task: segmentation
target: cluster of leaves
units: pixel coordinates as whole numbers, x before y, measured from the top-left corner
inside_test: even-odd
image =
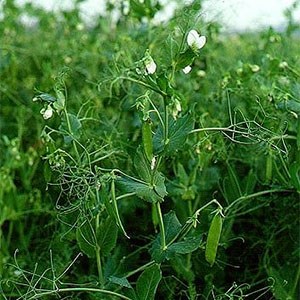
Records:
[[[94,25],[81,23],[79,5],[70,11],[55,13],[46,12],[28,4],[21,9],[8,0],[3,3],[3,17],[0,22],[1,167],[0,172],[0,287],[2,299],[50,299],[66,295],[75,299],[213,299],[273,297],[277,299],[294,299],[299,289],[299,269],[295,268],[299,260],[299,236],[300,148],[299,47],[296,24],[289,13],[289,28],[280,34],[272,29],[253,34],[223,35],[218,24],[202,22],[199,1],[180,8],[168,22],[157,24],[151,20],[161,8],[159,1],[123,1],[115,6],[109,4],[107,17],[100,17]],[[188,32],[198,29],[209,41],[201,51],[187,44]],[[21,23],[25,16],[31,18],[33,25]],[[119,8],[120,16],[117,22],[111,17]],[[188,66],[192,69],[188,74],[181,70]]]

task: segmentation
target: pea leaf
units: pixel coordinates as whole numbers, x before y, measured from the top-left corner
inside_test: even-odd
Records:
[[[86,220],[82,225],[83,226],[78,227],[76,231],[76,237],[80,250],[90,258],[91,258],[95,257],[96,243],[95,237],[95,233],[93,229],[92,223],[90,220]]]
[[[155,294],[159,283],[162,277],[161,271],[158,264],[154,264],[146,269],[144,271],[139,277],[136,284],[137,298],[139,300],[149,300],[154,299]]]
[[[181,254],[185,254],[190,253],[198,249],[199,248],[202,237],[200,235],[198,236],[188,237],[182,241],[174,243],[173,244],[169,246],[167,250],[171,253]]]
[[[293,285],[295,281],[296,276],[296,272],[292,271],[289,266],[286,266],[286,265],[279,268],[270,267],[267,269],[268,275],[274,279],[275,283],[274,282],[273,292],[276,299],[285,299],[289,300],[295,299],[297,298],[295,294],[296,294],[295,290],[293,289]],[[297,268],[294,269],[297,271]]]
[[[167,193],[164,181],[165,181],[165,177],[161,173],[157,171],[151,170],[149,163],[144,154],[141,150],[141,148],[138,148],[137,153],[134,159],[135,168],[139,175],[142,180],[138,181],[125,177],[118,177],[117,182],[121,188],[130,193],[134,192],[138,197],[148,202],[155,203],[162,200],[167,194]]]
[[[59,129],[65,132],[64,138],[64,142],[67,144],[68,144],[75,138],[79,138],[81,134],[81,128],[82,126],[80,120],[74,115],[69,113],[67,114],[68,118],[68,122],[65,117],[64,117],[60,126]]]
[[[162,127],[159,127],[157,131],[154,136],[154,146],[157,153],[164,151],[166,155],[172,155],[176,151],[180,149],[184,146],[186,140],[189,133],[194,127],[194,121],[190,114],[186,114],[186,115],[182,117],[175,120],[172,118],[170,118],[169,123],[168,134],[168,140],[165,144]]]
[[[180,56],[179,54],[178,59],[176,65],[176,69],[178,70],[182,69],[187,66],[193,63],[194,59],[195,59],[196,55],[189,46],[185,52],[180,53]]]
[[[164,182],[165,178],[163,177],[161,173],[157,172],[154,176],[153,182],[153,186],[145,182],[134,181],[134,180],[124,177],[119,177],[117,180],[117,184],[125,191],[129,193],[134,193],[140,198],[148,202],[155,203],[159,201],[162,201],[163,197],[168,194],[167,193],[166,188]]]
[[[107,219],[101,222],[98,228],[97,233],[97,245],[99,246],[101,253],[101,255],[105,256],[109,255],[109,254],[116,244],[118,231],[118,228],[113,219],[114,218],[108,217]]]
[[[141,151],[141,147],[138,147],[137,152],[134,158],[134,165],[137,172],[140,178],[146,182],[149,183],[151,182],[151,174],[152,172],[150,168],[150,165],[142,150]]]
[[[299,101],[291,100],[286,100],[288,101],[283,101],[277,104],[277,107],[282,110],[291,111],[292,111],[297,114],[300,114],[300,103]]]
[[[132,288],[131,284],[129,282],[126,277],[121,277],[111,276],[108,278],[110,282],[118,285],[122,287]]]
[[[179,221],[174,211],[171,211],[163,217],[165,229],[166,243],[168,244],[178,233],[181,229],[182,226]],[[149,251],[152,257],[155,261],[160,263],[166,259],[170,258],[171,254],[168,247],[166,250],[162,250],[161,247],[161,238],[160,233],[159,233],[153,243],[152,246]]]
[[[293,162],[295,163],[291,164],[289,171],[290,171],[291,181],[293,185],[297,190],[299,193],[300,189],[300,167],[298,163],[297,162]]]
[[[53,96],[47,93],[42,93],[35,97],[38,101],[39,100],[49,103],[52,103],[57,101],[57,99]]]

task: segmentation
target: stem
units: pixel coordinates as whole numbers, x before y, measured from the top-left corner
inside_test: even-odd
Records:
[[[28,298],[28,300],[35,299],[37,299],[48,295],[61,293],[70,292],[93,292],[107,294],[119,297],[119,298],[127,300],[132,300],[132,298],[127,297],[123,295],[108,290],[93,288],[83,287],[85,288],[67,288],[54,290],[38,293],[33,296]]]
[[[112,171],[111,189],[111,196],[112,204],[116,220],[117,224],[120,228],[124,235],[128,238],[130,238],[127,234],[124,228],[121,220],[120,217],[118,209],[116,196],[115,191],[115,176],[113,172]]]
[[[290,192],[290,190],[276,189],[271,189],[269,190],[261,191],[259,192],[244,196],[242,196],[238,198],[229,205],[225,210],[225,214],[235,205],[239,202],[243,200],[247,200],[253,198],[267,194],[279,192]]]
[[[182,238],[186,236],[194,225],[194,222],[191,222],[187,221],[173,239],[168,243],[167,247],[177,240],[179,237]],[[224,209],[223,208],[217,200],[213,199],[195,212],[193,215],[192,219],[197,219],[200,212],[213,203],[217,204],[220,210]],[[221,215],[223,216],[222,212]]]
[[[72,134],[71,126],[67,110],[66,109],[65,107],[64,110],[64,111],[66,119],[68,130],[70,135],[73,137],[73,132]],[[72,137],[72,144],[74,148],[76,155],[76,156],[79,161],[80,157],[77,147],[76,143]]]
[[[188,200],[188,214],[191,215],[192,213],[192,204],[191,200]]]
[[[3,272],[3,264],[4,252],[2,256],[2,250],[0,253],[0,273],[2,276]],[[3,249],[2,240],[2,230],[0,225],[0,249]]]
[[[148,100],[152,106],[157,115],[157,117],[158,117],[161,124],[164,129],[164,127],[165,125],[161,116],[161,115],[153,102],[150,98],[151,97],[147,97]]]
[[[126,278],[127,278],[141,271],[142,271],[148,267],[154,264],[155,262],[156,261],[151,261],[142,266],[128,273],[125,277]]]
[[[291,292],[291,296],[296,295],[296,292],[299,281],[300,275],[300,266],[299,264],[295,280],[294,281],[293,288],[292,286]]]
[[[165,121],[164,129],[164,143],[165,147],[169,142],[169,138],[168,137],[169,133],[168,131],[169,127],[168,112],[166,101],[166,100],[165,96],[163,100],[164,102],[164,123]]]
[[[148,88],[157,93],[163,96],[164,96],[168,95],[164,92],[155,88],[152,86],[142,81],[128,77],[124,77],[122,76],[117,79],[120,79],[127,80],[141,85]]]
[[[104,280],[102,268],[101,257],[100,252],[101,250],[97,242],[95,253],[96,251],[96,257],[97,267],[99,282],[101,286],[102,288],[104,284]],[[99,230],[100,218],[100,214],[98,213],[96,217],[96,234],[97,234]]]
[[[166,243],[165,230],[163,220],[160,204],[158,201],[156,204],[156,206],[158,217],[159,224],[161,237],[161,247],[163,251],[167,249]]]

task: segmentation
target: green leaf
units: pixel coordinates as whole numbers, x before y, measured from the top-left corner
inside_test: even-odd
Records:
[[[300,118],[298,118],[297,123],[297,147],[299,151],[300,149]]]
[[[136,154],[134,158],[134,165],[137,172],[140,178],[146,182],[149,183],[151,182],[151,173],[150,164],[142,150],[140,146],[139,146],[137,150]]]
[[[49,103],[52,103],[57,101],[57,99],[51,95],[46,93],[43,93],[41,94],[37,96],[36,95],[36,99]]]
[[[123,190],[129,193],[134,193],[140,198],[148,202],[155,203],[159,201],[162,201],[163,197],[168,194],[167,193],[166,188],[164,182],[165,178],[158,172],[157,173],[154,177],[154,182],[152,186],[149,184],[136,181],[123,177],[119,177],[116,182]]]
[[[122,189],[129,193],[134,193],[140,198],[148,202],[155,203],[162,200],[167,194],[166,188],[164,183],[165,179],[163,175],[159,172],[150,170],[150,166],[145,155],[141,150],[141,148],[138,148],[134,161],[135,168],[139,175],[142,180],[138,181],[130,178],[124,177],[118,177],[116,181]]]
[[[299,272],[299,269],[295,268],[295,271],[291,270],[291,266],[284,266],[279,269],[272,267],[270,267],[267,271],[269,276],[274,279],[273,293],[276,298],[277,299],[292,300],[297,298],[295,294],[296,292],[294,289],[294,284],[296,276],[295,276],[298,270]]]
[[[97,244],[100,248],[101,254],[103,256],[107,256],[115,246],[116,244],[118,232],[118,228],[114,220],[110,217],[108,217],[108,218],[100,223],[97,232]]]
[[[180,163],[178,163],[177,170],[177,175],[179,178],[180,183],[181,183],[185,186],[187,187],[189,184],[189,177],[186,172],[182,164]]]
[[[283,101],[277,104],[277,106],[279,109],[288,111],[292,111],[297,114],[300,114],[300,103],[299,101],[291,100],[285,100],[287,101]]]
[[[65,116],[62,120],[62,122],[59,128],[60,130],[65,131],[64,140],[66,144],[70,143],[74,138],[79,138],[81,134],[81,128],[82,126],[80,120],[75,115],[68,113],[67,115],[68,121]]]
[[[182,241],[174,243],[173,244],[169,246],[167,250],[170,252],[178,254],[185,254],[190,253],[198,249],[200,245],[202,239],[200,235],[199,236],[189,237],[186,238]]]
[[[121,277],[111,276],[108,278],[110,282],[118,285],[123,287],[132,288],[131,284],[129,282],[126,277]]]
[[[180,54],[176,63],[176,70],[180,70],[184,68],[189,65],[191,65],[194,60],[196,56],[196,55],[189,46],[185,52],[181,53]]]
[[[137,295],[138,300],[149,300],[154,299],[155,294],[159,283],[162,277],[161,271],[159,266],[158,264],[154,264],[143,271],[143,272],[139,277],[137,281],[136,287]]]
[[[158,130],[154,136],[154,146],[157,153],[164,151],[166,155],[173,155],[175,151],[176,151],[184,147],[185,142],[189,133],[194,127],[194,122],[192,117],[190,114],[186,114],[186,115],[182,117],[175,120],[172,118],[170,118],[169,123],[169,128],[168,132],[169,132],[168,140],[169,140],[167,144],[164,144],[164,140],[163,131],[160,126]]]
[[[64,94],[60,91],[59,90],[56,92],[57,96],[57,100],[53,105],[54,108],[59,112],[63,110],[65,106],[65,98]]]
[[[164,215],[163,219],[165,228],[166,242],[169,243],[178,233],[181,230],[182,226],[177,217],[175,212],[174,211],[170,211],[170,212]]]
[[[77,228],[76,233],[76,237],[80,250],[90,258],[96,257],[95,256],[96,246],[95,233],[93,228],[92,223],[90,220],[86,220],[81,226]]]
[[[300,189],[300,164],[296,162],[295,161],[292,165],[291,163],[289,170],[291,178],[291,181],[293,185],[297,190],[299,193]]]
[[[174,211],[171,211],[163,217],[165,229],[166,241],[167,244],[172,241],[173,238],[178,234],[182,227]],[[161,236],[162,235],[158,234],[152,245],[152,246],[149,251],[151,255],[151,256],[155,261],[160,263],[166,259],[169,259],[172,255],[168,247],[166,250],[162,250],[161,247]]]
[[[177,255],[170,260],[170,264],[177,274],[179,275],[189,282],[190,282],[194,281],[195,277],[193,270],[193,269],[188,267],[186,257],[178,255]]]

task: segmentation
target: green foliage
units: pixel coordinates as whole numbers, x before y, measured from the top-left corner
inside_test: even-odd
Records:
[[[143,300],[154,299],[155,294],[159,283],[162,277],[161,271],[159,265],[155,264],[151,266],[143,271],[143,272],[139,277],[136,284],[137,298],[139,300]]]
[[[286,12],[288,27],[279,33],[272,28],[253,33],[229,34],[221,32],[219,24],[203,22],[200,0],[184,6],[180,1],[172,19],[158,24],[154,16],[163,9],[161,1],[110,1],[107,5],[107,14],[88,24],[82,22],[79,0],[71,11],[47,12],[30,4],[18,8],[12,0],[1,2],[3,14],[0,20],[0,242],[0,299],[54,299],[63,297],[77,299],[245,299],[259,298],[295,299],[299,292],[299,244],[300,141],[299,27],[293,17],[292,8]],[[207,37],[207,44],[201,49],[187,44],[189,30],[195,30]],[[22,20],[32,17],[32,23],[25,25]],[[119,20],[115,21],[115,10],[119,10]]]

